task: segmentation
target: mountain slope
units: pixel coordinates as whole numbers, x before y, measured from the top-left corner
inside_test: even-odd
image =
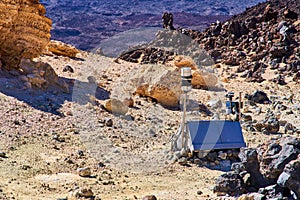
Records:
[[[263,0],[239,1],[235,0],[223,1],[211,1],[207,0],[203,1],[189,0],[174,1],[176,0],[160,1],[156,0],[152,1],[142,1],[138,0],[130,1],[125,0],[117,1],[98,1],[94,0],[88,1],[70,0],[66,1],[46,0],[41,0],[41,3],[44,4],[47,10],[47,16],[53,20],[53,24],[52,39],[59,40],[73,45],[83,50],[91,50],[98,46],[102,40],[110,37],[118,33],[132,29],[150,26],[157,27],[161,27],[161,15],[166,11],[176,13],[175,17],[176,27],[193,27],[199,30],[203,30],[212,22],[218,20],[223,21],[229,16],[242,12],[245,8],[256,4]],[[211,16],[206,18],[202,16]]]

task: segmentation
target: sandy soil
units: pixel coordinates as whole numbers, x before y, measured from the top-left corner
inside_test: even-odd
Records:
[[[6,152],[6,158],[0,158],[0,199],[37,199],[41,200],[52,199],[64,199],[74,190],[78,188],[91,188],[94,193],[95,199],[140,199],[147,195],[154,195],[159,199],[217,199],[212,191],[216,178],[224,172],[196,166],[192,164],[188,167],[173,163],[165,157],[169,154],[170,139],[177,130],[181,115],[181,111],[167,109],[144,98],[134,97],[135,102],[139,102],[135,107],[130,109],[128,116],[122,117],[108,113],[100,106],[113,90],[120,77],[130,73],[135,64],[122,62],[118,63],[109,58],[83,53],[80,60],[53,56],[43,56],[37,59],[51,64],[59,75],[67,79],[76,79],[73,95],[49,92],[43,93],[32,91],[26,91],[23,96],[15,94],[21,92],[20,82],[15,76],[9,79],[1,74],[0,81],[3,88],[0,94],[0,151]],[[267,81],[261,84],[244,82],[240,79],[230,79],[229,74],[232,69],[224,66],[220,69],[219,76],[221,85],[229,91],[252,93],[257,89],[263,90],[270,95],[282,98],[293,93],[298,104],[300,96],[300,87],[295,83],[290,83],[286,86],[278,86]],[[190,98],[207,105],[208,101],[215,98],[224,100],[224,91],[207,91],[194,89],[191,93]],[[255,133],[244,130],[245,140],[250,147],[255,147],[267,140],[281,135],[265,135],[261,133]],[[286,120],[299,127],[299,111],[291,115],[281,114],[281,120]],[[259,105],[262,109],[262,114],[256,114],[250,106],[247,114],[258,120],[263,120],[265,111],[272,105]],[[80,167],[91,167],[93,176],[87,178],[80,177],[76,171]],[[99,97],[95,99],[95,83],[87,81],[89,76],[93,76],[101,88]],[[113,123],[111,128],[100,123],[107,118],[112,119]],[[62,72],[63,68],[69,64],[76,73]],[[200,119],[209,119],[209,116],[201,116]],[[54,113],[53,109],[61,114]],[[194,118],[200,116],[190,115]]]

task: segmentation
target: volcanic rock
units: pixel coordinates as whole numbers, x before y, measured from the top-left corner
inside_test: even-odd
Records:
[[[63,56],[72,58],[76,57],[77,53],[81,52],[73,46],[72,46],[68,44],[63,43],[63,42],[51,40],[47,45],[43,53],[46,54],[50,54],[47,52],[50,52],[54,54],[59,56]]]
[[[262,91],[256,90],[258,91],[256,91],[251,95],[245,95],[245,99],[246,97],[247,99],[256,103],[263,103],[270,102],[269,98],[268,98],[266,93]]]
[[[245,187],[243,179],[238,173],[233,172],[229,172],[222,175],[217,179],[216,184],[216,185],[213,190],[217,195],[221,195],[228,194],[232,196],[236,196],[244,193],[245,189]]]
[[[52,22],[49,18],[45,17],[46,12],[44,6],[37,1],[33,0],[16,1],[4,0],[0,4],[1,21],[0,24],[1,29],[0,34],[1,41],[0,50],[1,58],[0,58],[4,68],[8,70],[15,69],[19,69],[19,64],[22,58],[27,58],[31,59],[40,55],[43,50],[50,40],[50,33]]]
[[[300,143],[299,139],[288,136],[277,140],[272,141],[261,146],[257,149],[243,148],[240,151],[239,155],[241,162],[233,163],[231,168],[235,172],[228,172],[219,177],[214,192],[222,192],[221,194],[238,195],[224,186],[230,186],[234,188],[241,185],[243,186],[241,191],[246,192],[253,192],[259,199],[264,198],[270,199],[275,198],[282,198],[299,199],[299,175],[300,166],[299,161]],[[247,195],[243,195],[243,198],[250,198],[251,193]],[[233,177],[237,179],[233,181]],[[260,195],[257,195],[257,191]],[[294,193],[297,196],[293,196]]]
[[[88,167],[84,167],[86,168],[78,168],[77,171],[79,175],[79,176],[84,177],[90,177],[91,175],[91,169]]]
[[[294,192],[296,195],[298,200],[300,197],[300,158],[298,155],[298,159],[292,161],[285,166],[284,170],[280,175],[277,181],[277,184],[281,186],[281,187],[288,188]]]
[[[144,199],[141,200],[157,200],[157,198],[153,195],[149,195],[142,198]]]
[[[271,198],[278,199],[282,199],[287,196],[286,195],[284,189],[276,184],[272,185],[271,185],[267,187],[259,189],[258,193],[263,194],[266,198],[267,199],[273,199]],[[287,195],[290,196],[290,195],[291,194]]]
[[[69,92],[69,87],[65,81],[59,78],[55,71],[54,70],[49,64],[41,62],[35,62],[28,59],[22,59],[22,60],[20,64],[20,68],[25,76],[23,77],[23,81],[27,82],[29,87],[36,87],[40,89],[46,89],[51,86],[55,86],[59,88],[63,91],[65,92]]]
[[[190,37],[201,44],[199,45],[206,50],[213,57],[215,61],[234,66],[236,65],[239,73],[248,70],[247,74],[243,76],[248,82],[261,82],[265,80],[260,76],[265,73],[265,69],[269,67],[265,65],[256,66],[256,62],[271,63],[274,59],[278,59],[278,63],[283,62],[287,64],[297,61],[294,55],[299,51],[299,33],[300,27],[298,17],[300,13],[299,5],[299,1],[295,0],[288,1],[276,0],[271,0],[250,8],[245,12],[235,16],[221,24],[221,31],[217,34],[212,34],[216,27],[214,23],[202,33],[198,31],[178,29],[178,31]],[[289,76],[296,76],[297,72],[287,74]],[[242,54],[235,53],[237,50],[242,51]],[[273,69],[276,69],[273,64]]]
[[[262,170],[265,177],[273,181],[273,182],[277,180],[279,176],[283,171],[286,165],[291,161],[297,159],[297,157],[300,152],[300,143],[299,139],[297,139],[290,137],[285,137],[280,140],[280,143],[272,143],[268,145],[270,147],[266,152],[262,154],[261,158],[260,158],[262,166]]]
[[[267,185],[267,181],[264,178],[260,172],[260,164],[258,160],[258,154],[256,150],[254,149],[252,149],[242,148],[239,154],[239,157],[243,165],[245,165],[241,167],[244,168],[246,172],[250,174],[250,176],[247,182],[248,187],[254,187],[252,188],[258,189]],[[250,188],[248,188],[249,191]]]
[[[117,99],[109,99],[107,100],[106,100],[104,104],[104,108],[108,111],[115,114],[125,115],[128,111],[128,107],[127,106],[123,104],[123,102]]]
[[[0,158],[5,158],[6,157],[6,153],[4,152],[0,152]]]

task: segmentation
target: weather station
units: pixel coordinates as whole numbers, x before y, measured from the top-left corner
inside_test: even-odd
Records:
[[[202,151],[222,149],[237,149],[243,147],[247,147],[242,133],[242,129],[240,124],[241,114],[240,110],[242,105],[241,98],[241,92],[239,95],[239,101],[233,101],[234,93],[229,91],[225,96],[227,99],[226,103],[225,116],[225,120],[187,120],[187,107],[188,93],[192,90],[191,83],[192,76],[191,72],[191,68],[185,67],[181,68],[181,72],[182,84],[181,88],[182,92],[182,118],[180,127],[175,136],[172,143],[172,148],[174,152],[180,150],[186,152]],[[229,117],[232,115],[236,116],[234,120]]]

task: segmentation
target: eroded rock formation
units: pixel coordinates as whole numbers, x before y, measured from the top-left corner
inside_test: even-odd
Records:
[[[46,11],[43,5],[39,3],[39,0],[0,0],[0,17],[1,15],[0,24],[0,59],[2,63],[4,68],[8,70],[13,69],[19,69],[19,64],[22,58],[27,58],[31,59],[39,55],[43,50],[50,40],[50,32],[52,24],[52,20],[46,17],[45,16]]]

